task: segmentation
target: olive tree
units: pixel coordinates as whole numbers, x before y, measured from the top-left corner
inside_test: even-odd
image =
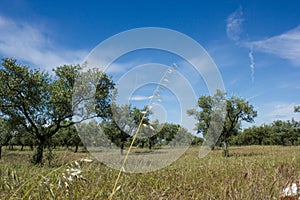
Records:
[[[80,76],[80,65],[66,65],[59,67],[54,70],[54,75],[50,75],[49,73],[20,64],[14,59],[2,59],[0,67],[0,83],[2,88],[0,92],[0,113],[6,120],[11,121],[16,125],[20,125],[29,133],[37,139],[37,149],[32,161],[36,164],[41,164],[43,157],[43,150],[48,144],[52,136],[57,133],[60,129],[66,128],[71,126],[75,123],[81,122],[73,120],[73,110],[74,102],[72,98],[75,79]],[[97,72],[101,77],[97,82],[97,86],[101,88],[96,91],[98,95],[94,98],[99,104],[98,109],[101,110],[99,107],[109,107],[105,104],[109,103],[110,94],[114,86],[113,82],[103,72]],[[75,104],[80,104],[83,98],[77,97]]]
[[[245,99],[235,96],[231,96],[230,98],[226,98],[226,94],[218,91],[212,96],[201,96],[198,101],[199,110],[195,110],[195,109],[187,111],[189,115],[194,115],[198,121],[197,126],[198,133],[202,133],[205,138],[209,130],[217,128],[222,130],[221,135],[217,138],[213,138],[214,140],[218,140],[218,142],[223,144],[224,156],[229,156],[228,149],[228,144],[230,137],[238,134],[238,130],[241,126],[241,121],[250,122],[254,122],[254,118],[257,116],[257,112],[254,109],[253,105],[250,105]],[[222,127],[216,126],[215,127],[214,122],[219,119],[216,116],[214,111],[218,110],[217,106],[219,105],[218,102],[222,102],[219,100],[225,100],[226,104],[226,107],[224,115],[223,123],[216,123],[224,125]]]

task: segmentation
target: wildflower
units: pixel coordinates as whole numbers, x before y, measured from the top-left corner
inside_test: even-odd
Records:
[[[287,199],[292,200],[296,200],[298,196],[300,200],[300,179],[298,183],[292,183],[282,191],[282,196],[279,198],[283,200]]]

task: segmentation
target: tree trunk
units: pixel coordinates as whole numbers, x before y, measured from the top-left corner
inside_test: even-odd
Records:
[[[155,138],[153,139],[154,138],[149,138],[149,150],[151,150],[154,145],[154,142]]]
[[[284,137],[282,136],[280,137],[281,143],[284,147],[285,146]]]
[[[0,160],[2,157],[2,145],[0,145]]]
[[[75,153],[79,152],[78,151],[78,148],[79,144],[76,144],[75,147]]]
[[[40,141],[37,147],[37,150],[33,158],[34,165],[35,164],[42,164],[43,157],[43,153],[45,141]]]
[[[224,158],[225,157],[229,157],[229,153],[227,141],[225,141],[227,140],[223,141],[223,147],[224,145],[223,153]]]
[[[120,150],[120,154],[123,155],[124,155],[124,142],[121,142]]]
[[[150,140],[149,143],[149,150],[153,149],[152,148],[152,140]]]

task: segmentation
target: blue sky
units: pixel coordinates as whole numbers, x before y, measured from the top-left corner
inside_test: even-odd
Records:
[[[69,63],[80,63],[94,47],[104,40],[120,32],[139,27],[160,27],[172,29],[183,33],[194,39],[204,47],[215,62],[222,76],[228,95],[234,94],[248,99],[258,112],[255,124],[269,123],[277,119],[287,120],[293,117],[300,121],[300,114],[293,113],[293,107],[300,103],[300,1],[232,1],[133,1],[41,1],[1,0],[0,5],[0,57],[15,57],[21,62],[47,70],[59,65]],[[139,59],[133,58],[135,54],[127,58],[127,64],[131,59],[131,64],[141,64],[149,60],[149,55],[155,57],[156,53],[152,52],[147,55],[139,55]],[[168,59],[157,58],[156,61],[168,63]],[[199,88],[204,86],[199,83]]]

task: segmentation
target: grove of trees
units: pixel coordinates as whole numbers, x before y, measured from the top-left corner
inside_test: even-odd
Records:
[[[0,68],[0,83],[1,87],[0,96],[0,114],[3,119],[21,134],[25,133],[29,133],[35,140],[37,148],[33,158],[34,164],[41,164],[43,157],[43,151],[46,146],[50,144],[52,138],[59,130],[70,127],[75,123],[72,119],[73,115],[72,102],[73,87],[75,79],[79,74],[80,65],[66,65],[59,67],[54,70],[54,75],[35,69],[31,69],[24,65],[18,64],[15,59],[9,59],[7,58],[2,60]],[[105,84],[99,84],[99,86],[108,88],[105,90],[98,90],[98,102],[105,103],[110,96],[105,94],[111,92],[111,86],[112,82],[108,80],[108,76],[102,76],[99,82]]]
[[[23,150],[26,145],[35,152],[31,161],[36,164],[43,164],[43,153],[45,148],[55,148],[60,146],[71,147],[78,151],[79,146],[100,146],[104,143],[103,136],[107,137],[110,141],[119,147],[122,155],[125,147],[129,145],[138,126],[141,125],[139,136],[134,142],[134,146],[151,149],[165,145],[175,146],[179,143],[189,142],[193,145],[199,145],[206,141],[210,141],[210,148],[214,149],[216,145],[223,147],[224,156],[229,156],[228,145],[300,145],[300,122],[294,120],[282,121],[278,120],[268,125],[255,126],[242,130],[241,121],[253,123],[257,113],[253,106],[243,98],[235,96],[226,97],[225,93],[218,91],[212,96],[201,96],[198,101],[197,109],[187,110],[188,114],[195,117],[197,121],[196,131],[204,137],[196,137],[178,124],[162,123],[156,120],[150,121],[151,111],[146,107],[140,109],[131,105],[116,105],[114,101],[117,91],[111,77],[100,71],[89,69],[82,74],[81,69],[85,66],[75,65],[66,65],[55,68],[52,74],[20,64],[14,59],[4,58],[0,65],[0,160],[2,153],[3,145],[13,149],[16,144]],[[92,114],[87,108],[80,110],[83,114],[81,119],[74,119],[74,106],[79,105],[88,99],[94,105]],[[95,74],[96,82],[88,82],[78,89],[74,99],[75,78],[83,82],[92,77],[88,74]],[[88,133],[88,137],[84,144],[78,134],[77,130],[83,133]],[[95,95],[91,100],[87,93],[95,88]],[[295,106],[295,112],[300,112],[300,106]],[[80,123],[97,117],[98,121],[91,120],[86,123]]]
[[[143,125],[141,129],[141,136],[134,144],[143,148],[146,144],[150,150],[156,145],[161,144],[169,144],[175,136],[179,129],[179,125],[171,124],[159,124],[158,121],[150,122],[149,117],[150,113],[147,108],[139,109],[130,105],[116,105],[113,101],[116,94],[115,85],[110,77],[104,73],[93,69],[89,69],[85,72],[81,73],[82,66],[76,65],[66,65],[55,68],[52,74],[20,64],[14,59],[4,58],[0,66],[0,83],[2,88],[0,92],[0,156],[3,145],[11,148],[15,145],[21,146],[21,151],[25,146],[29,146],[31,150],[35,150],[32,160],[34,164],[42,164],[43,160],[43,153],[45,148],[54,148],[60,146],[74,146],[77,153],[78,147],[84,145],[78,135],[74,125],[83,132],[89,132],[90,145],[100,145],[102,136],[97,130],[101,129],[106,136],[116,145],[120,147],[122,155],[125,146],[131,141],[133,134],[141,120],[143,119]],[[91,101],[94,107],[81,110],[83,114],[81,119],[74,119],[74,112],[73,107],[86,101]],[[92,121],[89,123],[80,123],[86,120],[97,118],[101,120],[96,123]],[[83,87],[75,88],[75,79],[79,79]],[[95,89],[96,92],[92,99],[87,95],[89,91]],[[186,129],[181,133],[189,134]],[[92,114],[88,109],[95,110]],[[154,131],[162,130],[158,133]],[[74,89],[76,94],[74,98]]]
[[[272,124],[266,125],[266,124],[259,126],[254,126],[243,130],[236,136],[231,139],[230,143],[234,145],[300,145],[300,123],[293,119],[288,121],[276,120]]]

